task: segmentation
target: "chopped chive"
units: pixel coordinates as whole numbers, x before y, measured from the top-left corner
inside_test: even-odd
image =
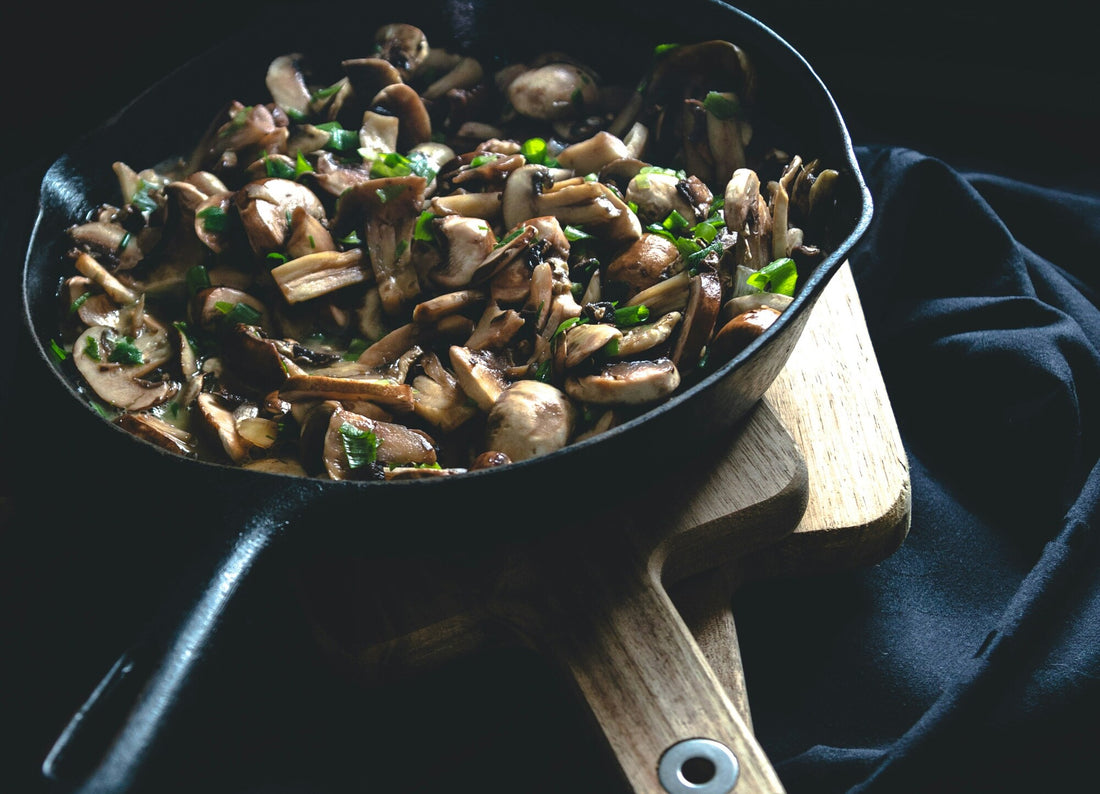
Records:
[[[64,362],[67,358],[67,354],[55,339],[50,339],[50,351],[58,362]]]
[[[790,296],[794,295],[798,277],[796,264],[792,258],[781,258],[771,262],[747,277],[746,282],[751,286],[764,291]]]
[[[140,349],[136,347],[131,339],[127,337],[124,337],[117,341],[113,349],[108,356],[108,360],[113,363],[118,363],[128,365],[135,365],[144,363],[144,358]],[[89,342],[94,341],[89,338]]]
[[[85,292],[76,298],[70,305],[68,311],[69,314],[75,314],[79,309],[90,297],[92,293]]]
[[[86,339],[83,352],[85,356],[92,360],[97,362],[101,360],[98,343],[95,338],[90,336]]]

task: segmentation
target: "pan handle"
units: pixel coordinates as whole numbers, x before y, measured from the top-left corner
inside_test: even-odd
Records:
[[[538,578],[547,600],[539,609],[509,616],[511,622],[537,646],[559,662],[573,682],[601,730],[635,794],[780,794],[785,790],[765,754],[662,585],[659,569],[619,534],[619,544],[596,543],[582,555],[553,560],[554,574]]]
[[[191,596],[152,624],[132,647],[121,655],[60,734],[42,764],[42,774],[60,790],[77,794],[118,794],[132,789],[158,748],[160,736],[214,642],[232,602],[261,557],[270,557],[291,520],[287,517],[315,495],[315,489],[302,488],[296,492],[302,499],[287,500],[284,491],[272,509],[272,501],[265,501],[265,509],[254,512],[241,522],[243,528],[230,538],[220,538],[210,557],[204,557],[197,579],[182,594]]]

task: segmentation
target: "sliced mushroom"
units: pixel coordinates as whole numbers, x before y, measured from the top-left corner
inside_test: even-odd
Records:
[[[442,289],[457,290],[481,280],[479,276],[483,264],[496,247],[497,239],[487,222],[480,218],[452,215],[434,220],[434,228],[438,231],[441,242],[442,261],[428,274],[432,283]]]
[[[519,332],[527,325],[522,315],[513,309],[506,309],[499,306],[495,301],[491,301],[486,306],[472,333],[465,343],[465,347],[471,350],[496,349],[505,348]]]
[[[680,258],[680,252],[673,241],[662,235],[645,232],[624,251],[609,262],[604,273],[604,287],[609,288],[612,283],[625,286],[628,298],[657,284],[669,274]]]
[[[286,243],[290,230],[290,220],[296,208],[301,207],[309,214],[320,220],[325,218],[324,206],[314,192],[304,185],[287,179],[272,177],[250,182],[235,194],[234,200],[243,226],[252,248],[257,256],[265,256],[269,253],[281,251]]]
[[[372,419],[338,407],[330,416],[323,446],[323,460],[326,473],[333,480],[356,479],[381,479],[384,475],[383,469],[388,465],[431,465],[436,463],[436,452],[432,440],[423,432],[397,424]]]
[[[715,330],[715,326],[722,306],[722,289],[719,277],[713,272],[704,270],[691,277],[687,304],[683,315],[684,321],[669,357],[682,373],[686,373],[699,362],[700,356]]]
[[[340,198],[334,223],[337,228],[354,228],[352,218],[361,218],[365,232],[364,239],[384,310],[388,316],[398,316],[421,292],[418,275],[410,260],[413,235],[420,213],[426,180],[418,175],[367,180],[351,187]]]
[[[520,380],[503,391],[490,409],[486,423],[486,448],[502,453],[515,463],[563,448],[570,442],[576,425],[577,409],[567,395],[552,385],[536,380]]]
[[[589,375],[567,377],[564,391],[579,402],[606,405],[644,405],[660,401],[670,396],[680,384],[680,375],[675,365],[667,357],[651,361],[624,361],[610,364],[597,373]]]
[[[127,411],[141,411],[169,401],[176,395],[180,388],[177,382],[169,380],[146,381],[145,376],[168,361],[171,354],[171,347],[167,334],[162,328],[130,340],[124,340],[112,329],[100,326],[91,326],[74,341],[73,359],[78,371],[98,397],[113,406]],[[126,359],[111,361],[122,340],[137,350],[137,363],[123,363]]]
[[[581,175],[597,172],[610,162],[629,157],[630,152],[622,140],[608,132],[601,130],[592,137],[568,146],[557,155],[558,163],[563,167],[568,168]]]
[[[549,169],[542,165],[528,164],[519,168],[509,176],[502,194],[502,208],[504,225],[508,228],[514,228],[528,219],[549,213],[540,211],[539,197],[553,185],[553,178]]]
[[[363,266],[362,249],[355,248],[345,251],[324,251],[301,256],[277,266],[269,272],[287,303],[295,304],[310,300],[354,284],[369,282],[374,278],[373,273]]]
[[[779,317],[781,312],[771,307],[763,306],[737,315],[722,326],[711,341],[710,346],[711,355],[723,361],[731,359],[738,354],[764,333]]]
[[[384,88],[376,94],[371,103],[372,107],[384,109],[399,120],[396,145],[397,151],[406,152],[415,146],[430,141],[432,130],[430,117],[419,94],[410,86],[404,83],[397,83]]]
[[[507,365],[496,352],[484,350],[477,351],[458,345],[449,347],[449,357],[458,383],[464,393],[477,404],[481,410],[488,412],[509,383],[504,375]]]
[[[149,412],[124,412],[114,420],[117,425],[131,434],[170,452],[189,457],[196,456],[196,441],[193,434]]]
[[[199,395],[195,403],[194,415],[197,425],[196,430],[202,433],[220,448],[233,463],[240,464],[249,458],[252,445],[247,439],[241,436],[237,429],[238,416],[235,410],[228,407],[218,395],[211,393],[204,393]]]
[[[382,26],[376,31],[375,38],[379,56],[393,65],[401,75],[404,81],[430,54],[430,47],[424,32],[415,26],[405,23],[395,23]]]
[[[424,99],[431,101],[438,100],[452,90],[470,88],[478,84],[484,78],[484,70],[480,62],[472,57],[464,56],[458,58],[457,62],[452,65],[445,74],[428,85],[422,92]]]
[[[562,371],[571,369],[587,361],[593,356],[607,349],[608,345],[622,340],[623,332],[613,325],[602,323],[580,323],[570,328],[563,334],[556,338],[556,357],[560,362]]]
[[[617,353],[611,358],[629,358],[654,349],[668,340],[682,319],[681,312],[673,311],[664,314],[654,322],[637,325],[623,330]]]
[[[414,412],[421,418],[445,433],[450,433],[477,415],[478,409],[467,397],[460,387],[457,378],[443,367],[434,354],[430,354],[436,365],[425,365],[425,374],[416,376],[412,383],[414,391]]]
[[[364,400],[406,412],[412,411],[414,403],[411,386],[389,378],[369,377],[334,377],[316,374],[291,375],[286,378],[279,390],[280,397],[290,402],[306,399],[313,400],[338,400],[345,401]]]
[[[522,72],[511,81],[507,88],[508,100],[516,112],[533,119],[553,121],[581,116],[598,101],[598,87],[591,73],[575,64],[565,63],[551,63]]]
[[[291,53],[276,57],[269,65],[265,79],[267,88],[273,100],[293,118],[305,118],[310,111],[311,93],[306,84],[306,78],[302,68],[303,55],[299,53]]]

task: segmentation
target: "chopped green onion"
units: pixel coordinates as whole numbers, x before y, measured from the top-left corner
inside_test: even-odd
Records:
[[[658,45],[654,49],[654,56],[661,56],[671,50],[681,46],[677,43],[667,43]]]
[[[226,230],[228,223],[228,218],[227,214],[223,208],[219,206],[214,205],[205,208],[197,213],[197,217],[201,218],[203,222],[203,229],[213,233],[219,233]]]
[[[371,345],[368,340],[356,337],[350,341],[347,351],[342,358],[347,361],[352,361],[357,360],[362,353]]]
[[[234,304],[224,301],[219,301],[215,303],[215,308],[223,314],[227,322],[236,323],[241,323],[247,325],[257,325],[263,317],[258,310],[248,305],[240,302]]]
[[[771,262],[747,277],[746,281],[749,285],[763,291],[791,296],[793,297],[798,277],[796,264],[792,258],[781,258]]]
[[[295,172],[295,179],[306,173],[310,173],[314,170],[312,166],[305,157],[303,153],[299,150],[296,157]]]
[[[109,362],[131,365],[135,365],[144,363],[144,358],[141,350],[134,345],[132,340],[128,337],[124,337],[117,341],[113,349],[108,356]],[[93,341],[89,338],[89,342]]]
[[[132,236],[130,232],[125,232],[117,248],[117,252],[119,253],[123,252],[132,240]]]
[[[588,322],[584,317],[573,317],[565,320],[561,322],[552,337],[552,339],[558,337],[573,326]]]
[[[275,261],[279,263],[284,263],[288,261],[288,257],[284,254],[279,252],[269,252],[266,256],[267,259]]]
[[[474,157],[469,164],[469,168],[478,168],[482,166],[493,162],[499,159],[497,154],[493,153],[488,153]]]
[[[309,101],[314,102],[326,99],[334,95],[342,88],[343,84],[342,82],[337,82],[326,88],[319,89],[312,94]]]
[[[90,336],[85,340],[84,351],[84,355],[90,359],[97,362],[101,360],[98,343],[94,337]]]
[[[358,131],[345,129],[337,122],[326,122],[315,126],[320,130],[329,133],[329,138],[323,148],[340,153],[354,152],[359,146],[359,136]]]
[[[549,382],[551,377],[552,367],[551,360],[548,359],[541,362],[536,369],[534,376],[536,380],[544,382]]]
[[[68,312],[70,315],[75,314],[82,305],[91,297],[91,293],[85,292],[76,298],[70,305]]]
[[[638,172],[639,175],[660,174],[676,177],[680,179],[686,178],[686,171],[682,170],[677,170],[670,168],[658,166],[647,165],[640,168]]]
[[[533,137],[524,141],[521,145],[521,152],[528,162],[549,167],[555,167],[559,164],[550,154],[546,140],[540,137]]]
[[[292,180],[296,178],[295,169],[290,165],[280,158],[273,158],[266,154],[262,157],[265,169],[265,172],[268,177],[287,179]]]
[[[371,431],[361,429],[345,421],[340,427],[339,431],[348,462],[349,468],[354,469],[373,463],[377,460],[377,451],[380,443],[375,433]]]
[[[645,322],[649,317],[650,313],[648,308],[645,304],[617,308],[614,310],[615,326],[626,327],[639,324]]]
[[[416,222],[413,236],[414,240],[429,242],[435,242],[435,238],[432,232],[432,221],[437,217],[429,210],[423,210]]]
[[[65,351],[58,343],[55,339],[50,339],[50,350],[58,362],[66,361],[67,355]]]
[[[150,194],[155,190],[155,186],[140,178],[138,186],[134,193],[130,198],[130,203],[136,206],[143,212],[151,212],[157,209],[158,205],[156,199]]]
[[[356,246],[361,244],[361,240],[356,231],[353,231],[338,241],[343,245]]]
[[[208,271],[204,265],[196,265],[187,270],[185,277],[185,281],[189,295],[193,296],[204,289],[211,287]]]
[[[735,118],[740,112],[740,104],[735,94],[731,93],[722,93],[711,91],[706,96],[703,103],[705,110],[720,120]]]
[[[708,245],[687,257],[684,262],[689,270],[695,270],[701,262],[714,252],[720,254],[724,251],[721,241],[716,239]]]
[[[562,229],[568,241],[573,241],[587,239],[592,239],[592,235],[575,226],[568,224]]]
[[[672,210],[662,223],[662,227],[680,237],[684,231],[688,229],[689,225],[687,220],[676,210]]]
[[[521,225],[510,232],[494,246],[494,250],[502,247],[511,242],[523,233],[526,227]]]

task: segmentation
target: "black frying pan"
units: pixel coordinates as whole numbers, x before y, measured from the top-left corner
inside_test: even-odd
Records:
[[[691,461],[700,445],[719,443],[757,402],[782,369],[821,290],[869,224],[872,206],[843,121],[828,91],[804,59],[771,30],[737,10],[719,2],[677,2],[673,17],[667,4],[636,4],[631,14],[564,0],[553,5],[553,20],[584,20],[583,24],[551,25],[565,37],[559,42],[504,1],[423,2],[386,16],[359,5],[336,6],[326,25],[294,25],[304,8],[268,12],[246,32],[170,74],[53,164],[42,179],[39,216],[27,252],[23,284],[26,319],[49,382],[63,395],[66,436],[126,473],[127,515],[185,515],[200,563],[196,584],[134,652],[124,657],[59,740],[44,769],[66,789],[128,791],[238,587],[265,549],[347,546],[360,553],[401,554],[457,548],[467,552],[554,531],[561,517],[543,508],[564,485],[575,514],[606,505],[610,495],[655,483],[669,462]],[[72,374],[52,358],[48,342],[58,334],[58,281],[71,270],[64,230],[101,202],[113,202],[116,184],[109,165],[117,159],[140,168],[189,150],[227,98],[265,97],[264,69],[275,55],[299,50],[320,63],[356,55],[380,23],[402,20],[422,27],[433,45],[523,60],[535,49],[558,48],[581,54],[603,73],[632,79],[643,71],[656,44],[724,37],[747,50],[758,68],[761,116],[784,121],[756,131],[790,152],[816,157],[844,174],[840,219],[833,229],[830,254],[804,281],[792,305],[763,336],[726,364],[663,405],[603,435],[537,459],[455,477],[405,482],[338,482],[300,479],[186,460],[149,445],[104,422],[81,395]],[[310,18],[327,18],[321,6],[309,4]]]

